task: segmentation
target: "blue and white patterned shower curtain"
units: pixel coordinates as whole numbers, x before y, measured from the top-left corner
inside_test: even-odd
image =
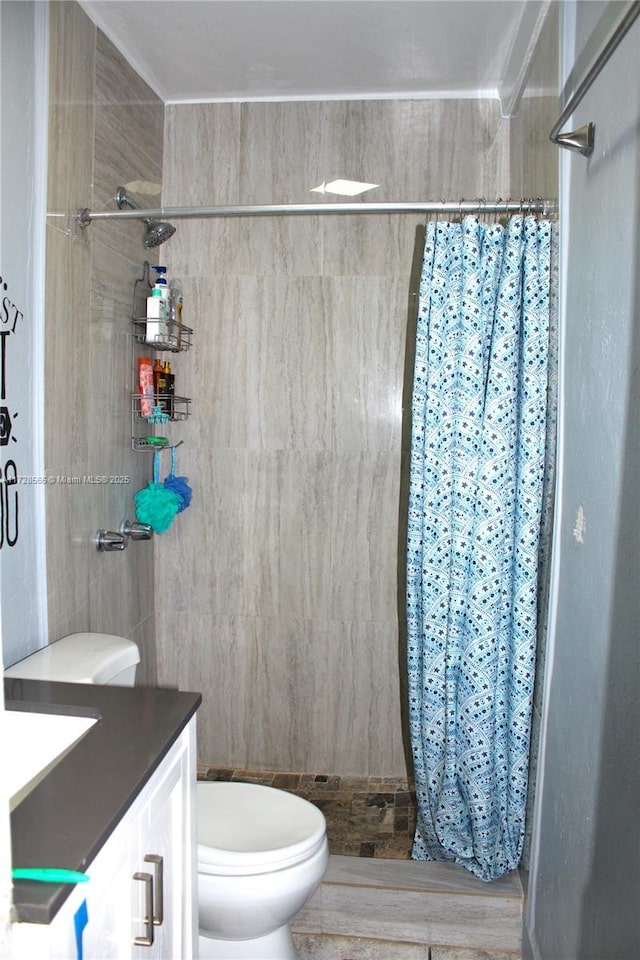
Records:
[[[430,222],[427,227],[420,291],[413,394],[407,568],[409,718],[416,782],[418,819],[413,858],[457,862],[485,881],[495,879],[519,865],[523,846],[535,658],[539,536],[545,456],[551,223],[517,215],[505,227],[468,217],[461,223]]]

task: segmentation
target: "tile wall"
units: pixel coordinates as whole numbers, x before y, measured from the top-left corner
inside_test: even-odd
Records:
[[[164,106],[75,2],[50,3],[50,105],[46,301],[45,465],[48,478],[73,478],[73,482],[50,482],[47,487],[49,634],[52,641],[72,631],[93,630],[127,636],[138,642],[142,657],[140,677],[143,682],[155,682],[153,551],[151,543],[131,543],[123,553],[98,554],[91,540],[98,528],[117,529],[122,519],[133,517],[132,494],[151,479],[151,461],[131,450],[129,401],[131,361],[130,323],[132,282],[145,258],[140,224],[95,223],[81,232],[70,217],[78,208],[115,209],[112,198],[118,185],[137,180],[161,184]],[[128,482],[98,483],[95,477],[128,477]]]
[[[412,330],[424,218],[410,215],[338,216],[183,221],[165,249],[170,273],[183,277],[188,321],[196,328],[194,351],[176,364],[177,390],[194,398],[192,419],[180,429],[179,472],[191,477],[194,504],[154,546],[159,682],[204,692],[199,718],[199,760],[210,765],[257,770],[324,770],[338,776],[407,776],[403,731],[402,554]],[[340,177],[380,184],[362,200],[410,200],[507,195],[509,178],[508,129],[496,102],[447,100],[173,105],[166,109],[163,203],[181,205],[323,201],[311,188]]]

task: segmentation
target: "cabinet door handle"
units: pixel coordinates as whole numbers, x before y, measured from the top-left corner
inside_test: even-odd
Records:
[[[145,935],[135,937],[133,944],[143,946],[152,946],[154,941],[153,918],[153,903],[154,899],[153,890],[153,878],[150,873],[140,872],[133,873],[133,880],[142,881],[145,885],[145,910],[146,914],[144,919],[145,929]]]
[[[155,881],[155,893],[153,913],[153,925],[162,925],[163,921],[163,856],[153,854],[149,854],[144,857],[144,862],[154,863]]]

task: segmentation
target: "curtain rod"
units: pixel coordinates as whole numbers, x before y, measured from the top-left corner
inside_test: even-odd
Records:
[[[594,150],[595,126],[594,122],[588,122],[577,130],[560,134],[561,129],[576,109],[618,46],[640,14],[640,0],[634,0],[609,39],[572,95],[549,135],[549,139],[558,146],[578,152],[588,158]]]
[[[552,215],[557,211],[557,201],[539,198],[516,201],[510,200],[487,201],[483,200],[438,201],[359,203],[317,203],[213,206],[209,207],[161,207],[150,209],[107,211],[95,212],[87,208],[77,211],[75,219],[83,229],[95,220],[120,219],[131,219],[138,220],[163,218],[176,219],[191,219],[223,217],[305,214],[352,213],[432,213],[447,212],[460,215],[473,213],[492,214],[522,213]]]

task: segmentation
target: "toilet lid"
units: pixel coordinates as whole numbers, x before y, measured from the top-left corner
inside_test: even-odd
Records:
[[[199,872],[226,875],[234,875],[264,873],[294,865],[311,856],[326,843],[326,821],[321,811],[311,803],[294,795],[271,787],[243,782],[215,781],[197,783],[198,865]]]

